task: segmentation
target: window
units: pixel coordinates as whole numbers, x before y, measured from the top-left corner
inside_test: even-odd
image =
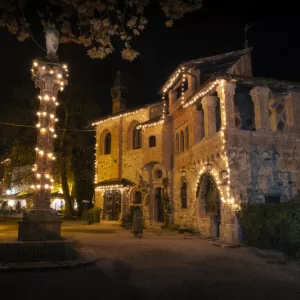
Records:
[[[142,130],[137,128],[138,125],[136,125],[133,129],[133,141],[132,139],[133,143],[132,148],[134,149],[138,149],[141,148],[142,142]]]
[[[109,133],[106,133],[104,140],[104,152],[105,156],[107,154],[111,154],[111,133],[107,132]]]
[[[156,170],[155,175],[156,178],[158,179],[162,178],[162,171],[160,170]]]
[[[180,133],[180,152],[184,152],[184,134],[182,130]]]
[[[187,183],[185,182],[183,182],[181,186],[181,190],[180,194],[181,200],[181,207],[183,208],[187,208]]]
[[[204,125],[205,127],[204,122],[204,112],[202,108],[199,110],[200,116],[200,140],[202,140],[204,138],[205,134]]]
[[[186,142],[185,148],[188,149],[189,149],[189,133],[188,126],[185,131],[185,144]]]
[[[134,204],[141,204],[142,202],[142,195],[140,191],[136,191],[134,195]]]
[[[149,147],[151,148],[152,147],[156,147],[156,137],[154,136],[150,136],[149,139]]]
[[[177,133],[176,136],[176,146],[175,153],[178,154],[179,152],[179,137]]]

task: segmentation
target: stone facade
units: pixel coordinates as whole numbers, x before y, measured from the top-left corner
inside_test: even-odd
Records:
[[[136,193],[140,190],[139,179],[142,178],[147,185],[147,204],[143,198],[145,225],[150,226],[162,222],[160,207],[167,191],[172,224],[199,231],[201,235],[233,242],[239,240],[240,229],[237,211],[241,203],[262,203],[291,201],[299,194],[300,182],[300,134],[298,116],[300,112],[300,84],[251,77],[251,69],[250,48],[217,56],[182,63],[161,89],[162,101],[139,109],[120,112],[97,122],[96,185],[96,205],[105,208],[104,194],[118,186],[107,186],[107,182],[113,179],[125,178],[134,183],[131,187],[122,187],[121,211],[118,218],[119,222],[129,211],[129,207],[134,204]],[[111,134],[111,151],[107,154],[103,154],[106,133]],[[154,135],[156,142],[154,147],[149,141]],[[169,183],[166,189],[163,183],[166,177]],[[166,103],[168,108],[165,115],[162,109]],[[136,137],[139,143],[138,147],[133,147]],[[138,134],[134,129],[139,128]]]

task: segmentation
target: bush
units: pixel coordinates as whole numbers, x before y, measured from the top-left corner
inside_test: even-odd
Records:
[[[243,230],[243,237],[245,244],[256,247],[273,249],[282,251],[290,255],[300,257],[300,203],[291,203],[273,204],[264,204],[248,205],[242,206],[240,211],[241,223]]]
[[[100,221],[100,220],[102,209],[97,207],[95,208],[93,208],[89,210],[87,214],[87,218],[88,224],[99,223]]]
[[[132,227],[134,215],[135,210],[141,210],[141,206],[137,205],[134,205],[130,206],[130,211],[128,215],[123,217],[122,225],[124,228],[131,229]]]

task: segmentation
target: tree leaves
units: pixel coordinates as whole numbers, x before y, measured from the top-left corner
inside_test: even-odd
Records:
[[[132,38],[140,35],[148,22],[144,15],[145,10],[151,2],[150,0],[132,0],[128,1],[108,0],[47,0],[47,7],[43,10],[41,9],[37,11],[39,17],[45,30],[50,26],[55,26],[60,33],[60,42],[65,43],[74,42],[88,48],[87,55],[94,59],[103,59],[108,55],[112,53],[114,49],[111,38],[115,36],[124,42],[124,48],[121,52],[122,58],[126,60],[132,61],[140,54],[131,47]],[[6,27],[12,34],[17,35],[18,41],[23,41],[30,36],[28,30],[29,24],[20,21],[19,15],[23,15],[23,8],[26,9],[25,0],[0,0],[0,27]],[[167,18],[165,23],[166,27],[173,27],[174,21],[181,18],[185,15],[201,8],[204,0],[158,0],[161,7]],[[31,3],[31,10],[34,3],[28,0],[27,4],[28,10]]]

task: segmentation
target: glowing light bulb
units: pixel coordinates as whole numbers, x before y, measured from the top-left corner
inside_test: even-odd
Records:
[[[44,98],[45,100],[49,100],[49,95],[45,95]]]
[[[35,126],[38,128],[42,125],[39,123]]]
[[[34,61],[33,63],[34,67],[37,67],[38,65],[37,61]]]

